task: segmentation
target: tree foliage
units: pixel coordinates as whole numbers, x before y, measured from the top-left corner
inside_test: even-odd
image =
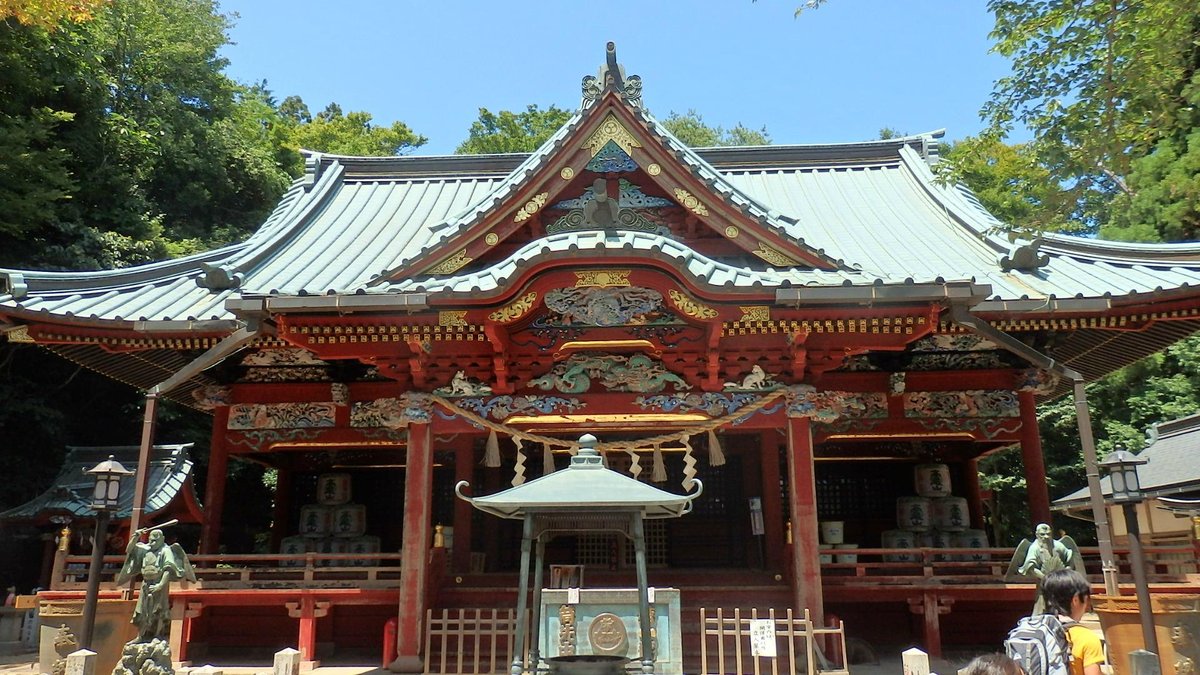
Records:
[[[386,126],[375,125],[371,114],[360,111],[345,113],[337,103],[331,103],[314,117],[309,114],[307,107],[299,97],[290,97],[285,101],[289,113],[281,118],[289,125],[287,131],[290,143],[299,148],[334,154],[365,156],[388,156],[404,154],[426,143],[428,139],[415,133],[405,124],[398,121]]]
[[[740,123],[729,129],[704,123],[702,116],[694,110],[689,110],[685,115],[672,111],[661,123],[679,140],[690,147],[745,146],[766,145],[772,143],[766,127],[757,130],[749,128]]]
[[[0,0],[0,22],[10,19],[25,25],[50,30],[57,28],[62,22],[81,22],[89,20],[110,0]]]
[[[456,154],[485,154],[531,152],[539,147],[571,117],[571,112],[552,105],[542,111],[536,104],[532,104],[520,113],[504,110],[494,114],[486,108],[479,108],[479,118],[470,126],[468,138],[456,148]]]

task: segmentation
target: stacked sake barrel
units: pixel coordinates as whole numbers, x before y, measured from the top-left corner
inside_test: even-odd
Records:
[[[281,544],[281,553],[302,553],[309,552],[327,554],[350,553],[379,553],[380,543],[378,537],[366,535],[366,505],[351,503],[351,484],[349,474],[341,473],[319,474],[317,481],[317,503],[302,506],[300,512],[299,535],[285,538]],[[377,559],[352,560],[353,565],[370,566],[379,564]],[[336,561],[324,561],[320,564],[340,566],[344,564]]]
[[[987,548],[985,531],[969,528],[970,518],[967,499],[952,495],[949,467],[944,464],[920,464],[914,469],[915,496],[900,497],[897,501],[897,529],[882,532],[881,543],[883,548],[908,548],[918,546],[926,548]],[[885,555],[885,560],[893,562],[912,562],[918,559],[917,555],[905,553]],[[982,559],[982,556],[967,556],[967,559]],[[938,556],[937,560],[946,560],[949,556]]]

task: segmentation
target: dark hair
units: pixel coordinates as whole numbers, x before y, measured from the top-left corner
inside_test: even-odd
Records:
[[[960,675],[1025,675],[1024,671],[1016,661],[1006,655],[998,653],[979,655],[959,671]]]
[[[1072,569],[1059,569],[1051,572],[1044,577],[1041,582],[1041,591],[1046,605],[1046,613],[1050,614],[1069,615],[1072,601],[1076,596],[1088,597],[1091,593],[1091,586],[1084,576]]]

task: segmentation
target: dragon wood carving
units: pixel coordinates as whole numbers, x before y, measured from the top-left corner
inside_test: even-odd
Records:
[[[590,354],[575,354],[543,376],[529,381],[527,385],[547,391],[554,390],[564,393],[583,393],[590,389],[594,379],[609,391],[649,393],[661,392],[669,384],[673,385],[675,391],[691,390],[691,385],[678,375],[667,370],[660,362],[641,354],[630,356]]]

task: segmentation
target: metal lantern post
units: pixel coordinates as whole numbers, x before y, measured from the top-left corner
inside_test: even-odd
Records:
[[[1123,446],[1117,445],[1115,451],[1106,456],[1099,465],[1108,469],[1112,492],[1111,503],[1121,505],[1129,538],[1132,568],[1145,648],[1157,655],[1159,650],[1154,629],[1152,610],[1145,568],[1145,563],[1140,536],[1140,528],[1136,506],[1143,500],[1137,467],[1148,462],[1125,450]]]
[[[91,559],[89,564],[87,587],[83,611],[80,648],[91,649],[98,598],[100,578],[110,513],[118,506],[121,494],[121,482],[124,477],[130,476],[134,473],[126,469],[110,455],[107,459],[84,473],[94,477],[95,481],[93,495],[92,508],[96,513],[95,528]]]

